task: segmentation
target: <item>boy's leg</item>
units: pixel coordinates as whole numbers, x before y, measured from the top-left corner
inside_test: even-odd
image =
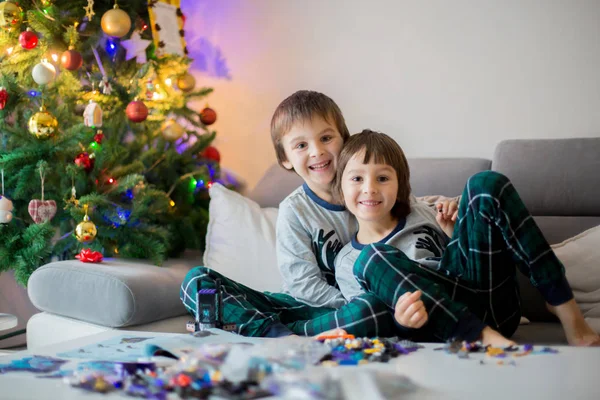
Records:
[[[187,310],[195,317],[196,309],[196,296],[197,284],[200,279],[203,289],[215,289],[215,280],[220,279],[223,292],[223,307],[222,314],[224,323],[233,323],[237,325],[237,333],[247,336],[265,336],[277,331],[278,326],[289,333],[280,320],[280,315],[286,315],[289,320],[296,312],[303,316],[307,311],[303,310],[314,308],[296,301],[289,296],[285,297],[267,293],[260,292],[238,283],[206,267],[196,267],[188,272],[181,286],[180,297]]]
[[[498,329],[505,335],[511,335],[517,329],[520,316],[520,301],[515,274],[515,265],[528,277],[532,283],[542,294],[548,303],[553,306],[564,304],[573,299],[572,291],[566,279],[563,266],[550,247],[510,181],[504,175],[491,171],[485,171],[472,176],[468,181],[462,196],[459,212],[452,239],[441,262],[441,267],[477,289],[479,293],[479,305],[483,300],[487,305],[487,314],[483,317],[485,322]]]
[[[510,181],[504,175],[491,171],[484,171],[473,176],[468,180],[461,199],[458,216],[453,235],[441,262],[442,268],[470,283],[479,290],[479,302],[486,304],[485,322],[505,335],[511,336],[518,326],[520,318],[520,298],[516,281],[515,265],[523,272],[549,301],[560,304],[571,298],[572,294],[564,276],[564,269],[550,248]]]
[[[410,332],[397,327],[393,315],[393,311],[373,294],[365,293],[353,299],[347,304],[338,309],[306,308],[294,316],[303,318],[287,322],[283,316],[282,320],[296,335],[313,336],[322,332],[342,327],[347,333],[360,337],[388,337],[397,336],[408,337]]]
[[[401,250],[389,245],[377,243],[365,247],[357,259],[354,266],[354,273],[359,283],[366,291],[374,294],[393,310],[400,297],[407,292],[422,291],[421,297],[430,318],[425,326],[426,331],[438,339],[444,341],[457,337],[471,341],[478,340],[484,327],[484,323],[463,304],[454,300],[454,295],[459,291],[464,293],[463,297],[467,300],[469,295],[475,296],[474,291],[461,283],[459,279],[425,267],[410,259]]]

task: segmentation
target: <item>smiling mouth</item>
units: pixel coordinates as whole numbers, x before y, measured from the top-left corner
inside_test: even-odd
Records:
[[[360,201],[359,204],[370,207],[375,206],[376,206],[382,203],[381,201]]]
[[[309,166],[308,168],[314,171],[318,171],[328,168],[331,163],[331,161],[328,161]]]

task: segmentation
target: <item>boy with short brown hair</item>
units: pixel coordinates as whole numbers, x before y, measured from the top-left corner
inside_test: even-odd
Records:
[[[393,336],[403,331],[396,323],[389,308],[372,294],[366,293],[347,303],[336,285],[333,260],[341,248],[350,241],[351,233],[357,229],[355,219],[343,206],[335,202],[331,189],[336,170],[337,158],[345,142],[350,136],[340,109],[329,97],[315,91],[298,91],[287,98],[278,106],[272,118],[271,135],[279,164],[286,169],[295,172],[304,179],[304,184],[287,197],[280,205],[277,223],[277,255],[279,268],[284,281],[283,293],[262,293],[239,284],[205,267],[198,267],[190,271],[183,282],[181,293],[182,301],[191,312],[195,310],[194,283],[199,279],[211,288],[215,279],[221,279],[227,295],[224,299],[224,318],[239,325],[238,333],[250,336],[279,336],[293,333],[308,336],[339,328],[359,336]],[[416,304],[420,302],[418,295],[405,300]]]

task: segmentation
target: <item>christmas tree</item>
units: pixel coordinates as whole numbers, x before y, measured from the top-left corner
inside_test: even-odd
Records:
[[[196,89],[194,77],[188,71],[191,62],[185,45],[184,16],[179,7],[179,0],[122,1],[76,0],[28,0],[0,2],[0,169],[2,173],[2,196],[0,200],[0,271],[14,269],[17,281],[25,285],[30,274],[39,266],[56,259],[71,259],[87,248],[107,256],[151,259],[156,265],[188,248],[202,249],[208,217],[208,187],[220,177],[219,152],[210,145],[216,134],[207,127],[216,121],[216,113],[208,107],[199,112],[188,107],[188,100],[206,97],[212,89]]]

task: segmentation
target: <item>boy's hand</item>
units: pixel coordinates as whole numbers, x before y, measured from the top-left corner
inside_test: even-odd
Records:
[[[416,329],[421,328],[428,320],[428,315],[423,302],[420,298],[422,293],[419,289],[413,293],[407,292],[400,297],[395,307],[395,312],[394,316],[397,322],[404,327]]]
[[[319,334],[314,336],[314,338],[318,340],[323,338],[344,337],[348,335],[346,331],[344,329],[340,328],[336,328],[331,330],[325,331]]]
[[[437,213],[436,220],[441,228],[445,232],[447,236],[451,238],[453,234],[454,227],[458,214],[458,203],[453,200],[445,200],[447,201],[440,202],[436,204]]]

